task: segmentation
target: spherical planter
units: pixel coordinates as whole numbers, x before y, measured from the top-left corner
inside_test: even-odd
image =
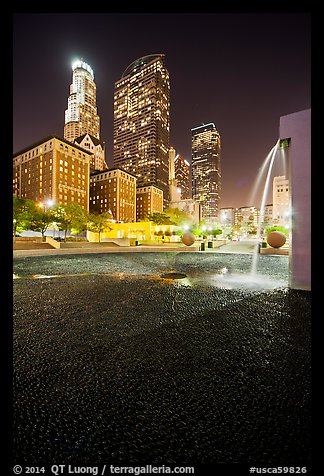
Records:
[[[267,237],[267,242],[269,245],[270,246],[274,248],[278,248],[282,247],[285,243],[286,241],[286,237],[284,233],[277,231],[273,231],[269,233]]]
[[[195,241],[195,237],[192,233],[188,232],[187,232],[183,234],[182,238],[182,242],[187,246],[188,246],[192,245]]]

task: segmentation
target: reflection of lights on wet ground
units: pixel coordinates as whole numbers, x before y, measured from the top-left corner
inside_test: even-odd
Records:
[[[192,287],[192,283],[190,278],[186,277],[181,279],[176,280],[176,284],[180,286],[188,287]]]
[[[278,280],[278,279],[260,275],[252,276],[248,274],[230,273],[227,268],[222,268],[219,273],[202,274],[193,276],[189,276],[183,279],[176,280],[176,284],[181,287],[187,287],[206,286],[217,287],[223,289],[242,289],[251,291],[255,290],[283,288],[287,287],[287,282],[283,280]]]
[[[13,279],[46,279],[63,278],[87,276],[108,277],[123,281],[128,279],[161,280],[161,284],[173,283],[177,287],[186,287],[209,286],[224,289],[241,289],[251,291],[276,289],[281,288],[287,288],[287,281],[270,276],[257,274],[252,276],[250,273],[233,273],[226,267],[221,267],[216,274],[207,272],[199,273],[195,272],[191,275],[187,275],[183,273],[173,272],[165,273],[161,275],[146,275],[130,274],[122,272],[108,273],[94,273],[90,272],[50,275],[35,274],[33,275],[23,275],[13,274]]]
[[[215,286],[217,286],[228,289],[262,289],[273,289],[287,286],[286,282],[268,276],[258,275],[252,276],[248,274],[241,274],[237,273],[231,274],[223,273],[220,275],[215,275],[210,279],[210,283]]]

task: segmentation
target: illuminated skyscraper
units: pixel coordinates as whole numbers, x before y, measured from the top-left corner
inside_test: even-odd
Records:
[[[169,162],[168,157],[170,134],[170,92],[169,75],[165,65],[164,54],[152,54],[138,59],[129,65],[124,72],[120,80],[115,83],[114,102],[114,166],[123,169],[137,177],[137,187],[154,185],[163,190],[164,208],[169,202]]]
[[[94,137],[100,140],[100,119],[97,114],[96,99],[96,85],[94,81],[94,76],[92,68],[82,60],[78,60],[73,63],[72,68],[72,83],[70,86],[70,94],[68,98],[68,107],[65,112],[64,138],[70,142],[84,134],[88,133]]]
[[[175,158],[175,177],[177,182],[177,186],[181,189],[181,199],[187,199],[191,198],[190,175],[190,163],[179,154]]]
[[[216,128],[214,123],[208,123],[192,129],[192,198],[201,204],[201,214],[202,218],[209,222],[217,221],[220,201],[221,174],[220,167],[220,152],[221,148],[220,135]]]
[[[187,199],[191,199],[190,186],[190,165],[188,161],[183,158],[180,154],[175,151],[174,147],[171,146],[169,150],[169,182],[170,198],[171,202]]]

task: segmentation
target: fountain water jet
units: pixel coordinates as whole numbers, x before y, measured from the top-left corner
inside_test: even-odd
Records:
[[[260,168],[256,179],[254,185],[249,201],[249,202],[252,206],[256,201],[256,195],[260,188],[261,180],[272,157],[273,151],[273,149],[277,146],[273,146],[275,147],[271,149]]]
[[[257,239],[259,243],[264,216],[264,211],[267,195],[268,195],[270,179],[273,166],[280,142],[279,138],[277,142],[270,152],[266,158],[264,163],[261,169],[262,173],[269,161],[269,166],[263,191],[261,203],[260,208],[260,214],[257,232]],[[257,265],[259,252],[258,245],[254,249],[253,257],[252,258],[251,275],[254,276],[256,275]],[[256,183],[259,184],[261,176],[260,172]]]

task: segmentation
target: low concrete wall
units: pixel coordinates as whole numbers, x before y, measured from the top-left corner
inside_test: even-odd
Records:
[[[85,242],[79,241],[81,242],[61,242],[57,243],[61,246],[58,247],[62,249],[73,248],[94,248],[103,247],[103,248],[111,246],[119,246],[118,244],[111,242]]]
[[[106,242],[114,243],[119,246],[129,246],[131,245],[130,238],[105,238],[100,242],[103,243],[108,243]],[[134,240],[136,240],[135,238]]]
[[[42,242],[42,237],[33,236],[31,237],[15,237],[15,242]]]
[[[287,255],[289,254],[289,250],[286,248],[260,248],[260,254],[279,255]]]
[[[50,244],[53,248],[57,249],[60,248],[60,242],[59,242],[51,237],[47,236],[46,237],[46,243]]]

